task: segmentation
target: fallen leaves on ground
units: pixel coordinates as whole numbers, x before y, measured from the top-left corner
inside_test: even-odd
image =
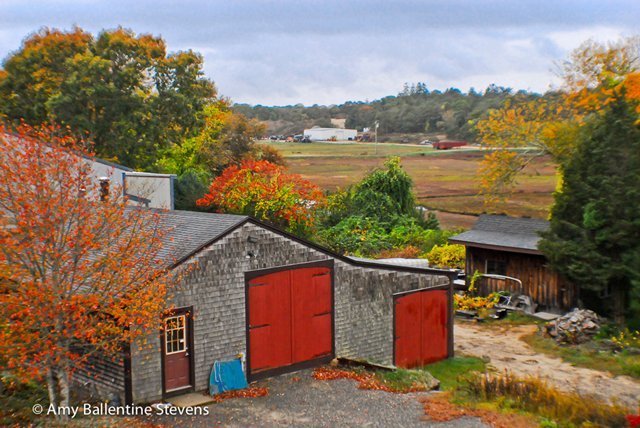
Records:
[[[268,395],[268,388],[262,387],[253,386],[245,389],[228,391],[218,394],[213,397],[214,402],[220,402],[227,399],[234,398],[247,398],[260,397]]]
[[[424,406],[425,413],[431,421],[440,422],[445,422],[464,417],[476,417],[481,418],[483,422],[495,428],[511,428],[515,426],[525,428],[534,428],[539,426],[535,421],[523,415],[511,414],[505,414],[485,409],[476,409],[454,405],[449,400],[449,395],[445,393],[434,396],[424,397],[419,400]]]
[[[387,384],[376,378],[374,374],[369,372],[359,372],[335,368],[325,367],[321,367],[314,370],[312,377],[317,380],[324,380],[349,379],[357,381],[359,384],[358,388],[365,390],[377,390],[394,393],[405,393],[426,391],[426,388],[422,385],[413,385],[412,387],[399,389]]]

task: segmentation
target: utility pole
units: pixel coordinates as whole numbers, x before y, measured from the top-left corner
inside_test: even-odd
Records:
[[[377,120],[376,120],[374,126],[374,132],[375,138],[374,136],[375,146],[375,153],[377,156],[378,148],[378,144],[377,133],[379,125],[379,121]]]

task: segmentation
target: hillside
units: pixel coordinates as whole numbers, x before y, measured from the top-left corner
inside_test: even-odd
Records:
[[[474,125],[477,120],[485,116],[490,109],[497,108],[510,98],[535,98],[541,95],[521,91],[514,93],[511,89],[492,85],[483,92],[477,92],[472,89],[465,93],[453,87],[444,91],[429,91],[424,83],[407,85],[398,95],[385,97],[371,102],[346,102],[340,105],[325,106],[315,105],[306,107],[301,104],[290,106],[270,106],[239,104],[234,105],[234,110],[248,117],[257,119],[266,124],[269,134],[289,135],[301,133],[304,128],[309,128],[313,126],[332,127],[331,119],[346,119],[345,127],[361,130],[366,127],[372,127],[376,120],[379,122],[379,133],[380,141],[394,140],[396,141],[417,142],[423,139],[445,137],[474,141],[476,136]]]

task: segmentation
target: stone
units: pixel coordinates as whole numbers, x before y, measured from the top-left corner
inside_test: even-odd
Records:
[[[574,344],[584,343],[591,340],[597,334],[600,329],[601,321],[600,317],[593,311],[576,308],[570,312],[546,324],[543,330],[545,335],[554,339],[559,343]]]

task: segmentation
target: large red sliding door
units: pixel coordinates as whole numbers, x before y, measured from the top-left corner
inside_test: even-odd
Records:
[[[448,357],[449,349],[449,331],[448,290],[424,290],[395,297],[394,353],[395,366],[407,368],[422,366]]]
[[[333,348],[333,308],[331,268],[323,267],[306,267],[273,272],[250,279],[247,285],[248,325],[248,360],[249,375],[254,377],[259,373],[332,356]]]

